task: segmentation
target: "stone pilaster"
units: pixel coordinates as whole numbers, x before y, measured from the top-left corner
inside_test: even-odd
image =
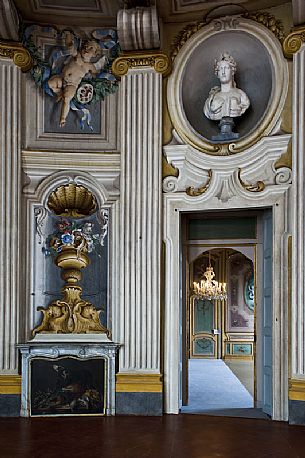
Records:
[[[162,128],[162,75],[149,65],[153,56],[149,55],[143,66],[143,59],[122,76],[120,88],[122,109],[121,164],[120,236],[119,263],[120,267],[119,302],[119,309],[113,321],[118,323],[115,329],[114,341],[121,342],[119,375],[117,379],[117,412],[122,413],[137,413],[150,414],[162,412],[162,385],[160,377],[160,288],[161,266],[161,210]],[[131,411],[125,411],[123,405],[132,404]],[[154,400],[147,400],[151,394]],[[128,57],[125,61],[129,67]],[[149,402],[150,408],[146,410]]]
[[[20,124],[21,115],[20,92],[21,72],[10,60],[0,59],[0,85],[1,109],[0,116],[1,134],[0,138],[1,172],[0,181],[1,185],[0,198],[0,251],[1,255],[0,272],[0,375],[12,375],[18,373],[18,353],[15,345],[19,340],[19,326],[20,298],[19,293],[21,260],[20,255],[20,235],[21,226],[20,221],[21,177]]]
[[[291,354],[291,372],[293,377],[300,375],[305,377],[305,325],[304,321],[305,313],[305,280],[304,276],[305,260],[305,246],[304,242],[305,232],[304,210],[305,204],[304,186],[305,172],[304,150],[305,146],[305,46],[303,45],[300,51],[294,55],[294,78],[293,85],[294,89],[293,98],[293,165],[294,207],[293,241],[292,256],[293,263],[292,266],[292,321],[291,344],[292,349]]]
[[[284,50],[288,57],[293,57],[293,103],[292,107],[293,117],[293,200],[292,248],[291,305],[291,319],[290,356],[291,366],[289,388],[289,422],[305,424],[305,299],[305,279],[304,275],[305,265],[305,221],[304,217],[305,203],[305,162],[304,158],[305,144],[305,43],[305,28],[293,31],[284,41]]]

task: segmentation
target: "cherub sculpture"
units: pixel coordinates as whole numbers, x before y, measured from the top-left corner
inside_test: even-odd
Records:
[[[52,76],[48,81],[48,85],[57,96],[57,101],[62,101],[60,120],[60,126],[65,127],[66,119],[70,109],[70,103],[77,91],[78,87],[85,75],[90,74],[94,76],[107,64],[107,56],[102,56],[101,58],[94,62],[102,52],[102,50],[98,42],[94,40],[85,41],[79,51],[75,45],[73,33],[66,31],[64,35],[64,39],[66,47],[70,56],[68,60],[64,65],[61,74]]]

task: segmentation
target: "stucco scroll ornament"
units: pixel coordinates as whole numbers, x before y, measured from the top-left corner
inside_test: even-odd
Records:
[[[108,233],[109,214],[108,210],[102,209],[98,214],[98,221],[100,225],[100,232],[99,241],[101,246],[104,246],[104,240],[106,237]]]
[[[59,31],[53,27],[41,27],[37,25],[31,25],[25,29],[23,37],[23,44],[30,54],[34,63],[31,73],[36,85],[42,88],[48,96],[55,97],[56,101],[61,103],[61,111],[59,125],[64,128],[70,110],[80,113],[80,126],[82,130],[86,124],[92,131],[90,107],[92,103],[104,99],[106,95],[115,92],[118,86],[117,81],[111,70],[112,62],[118,56],[119,48],[116,31],[109,29],[99,29],[92,32],[90,37],[86,36],[81,37],[68,30]],[[43,54],[41,50],[35,43],[36,35],[47,35],[57,42],[56,46],[50,46],[51,50],[48,54],[48,60]]]
[[[44,227],[46,220],[46,218],[48,214],[47,210],[43,207],[36,207],[34,211],[34,213],[36,220],[36,229],[39,239],[39,244],[41,244],[44,238]]]
[[[225,142],[239,138],[239,134],[234,132],[233,133],[234,123],[233,118],[239,117],[244,114],[250,105],[250,101],[246,93],[237,87],[234,78],[236,71],[237,65],[235,60],[228,52],[224,52],[219,59],[215,61],[214,71],[220,82],[220,86],[216,86],[211,89],[208,97],[204,105],[204,114],[209,119],[219,121],[220,133],[212,138],[213,141]]]
[[[205,185],[202,186],[197,189],[196,189],[193,187],[188,187],[186,190],[187,195],[192,196],[190,197],[195,197],[199,196],[203,194],[207,191],[210,186],[212,177],[212,171],[213,170],[209,169],[208,174],[208,180]]]
[[[113,72],[117,77],[121,77],[128,73],[129,69],[145,67],[153,67],[156,72],[166,76],[168,75],[171,69],[170,61],[167,55],[159,52],[155,52],[151,53],[137,53],[133,55],[122,55],[115,60],[113,64]]]
[[[242,187],[246,190],[250,192],[261,192],[264,190],[266,186],[264,182],[262,181],[257,181],[257,183],[255,184],[248,184],[243,181],[241,177],[241,170],[239,167],[238,172],[238,179]]]
[[[283,42],[283,47],[284,53],[287,58],[292,58],[294,54],[298,52],[303,44],[305,43],[305,27],[303,26],[302,26],[294,30],[287,36]]]
[[[8,58],[13,60],[14,64],[19,67],[20,67],[23,72],[26,72],[30,70],[32,66],[32,59],[30,54],[20,43],[4,41],[0,41],[0,57]]]

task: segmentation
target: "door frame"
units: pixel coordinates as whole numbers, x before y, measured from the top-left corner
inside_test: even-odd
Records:
[[[164,324],[164,399],[165,413],[179,414],[181,394],[181,379],[180,375],[181,363],[182,292],[180,255],[181,251],[181,215],[185,212],[242,210],[270,208],[272,212],[273,228],[273,292],[272,343],[273,364],[272,373],[272,396],[273,402],[272,419],[276,420],[287,421],[288,415],[288,291],[285,279],[288,267],[288,242],[289,236],[287,219],[288,207],[288,199],[287,192],[290,186],[279,184],[265,189],[262,193],[254,195],[246,190],[239,188],[236,196],[228,201],[210,197],[214,190],[212,185],[207,193],[195,198],[183,193],[168,193],[164,195],[164,230],[165,252],[165,301]]]

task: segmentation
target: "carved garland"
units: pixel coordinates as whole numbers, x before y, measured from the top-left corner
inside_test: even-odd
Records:
[[[284,27],[281,21],[277,19],[272,15],[266,12],[260,12],[253,14],[245,14],[241,16],[254,21],[263,25],[269,29],[276,37],[282,44],[285,36],[284,33]],[[172,45],[171,56],[171,60],[174,61],[177,55],[184,44],[197,32],[203,27],[209,23],[206,22],[199,22],[188,25],[184,28],[177,36],[174,40]],[[214,20],[215,28],[218,28],[218,20],[216,19]],[[236,18],[231,18],[233,20],[233,24]]]
[[[124,76],[129,70],[129,69],[141,67],[153,67],[155,71],[163,75],[167,75],[170,71],[170,61],[167,55],[162,53],[153,54],[143,53],[138,53],[140,54],[124,55],[121,56],[115,60],[112,66],[112,71],[115,76],[120,77]]]
[[[5,58],[12,59],[15,65],[21,68],[22,72],[26,72],[30,70],[33,64],[32,59],[29,53],[20,43],[14,42],[6,42],[0,41],[0,56]]]

